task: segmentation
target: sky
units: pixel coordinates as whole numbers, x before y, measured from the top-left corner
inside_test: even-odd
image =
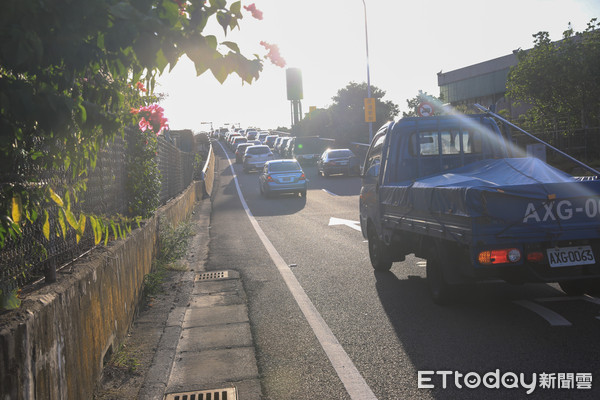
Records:
[[[527,49],[533,47],[533,33],[548,31],[552,40],[560,40],[569,23],[575,31],[584,31],[592,18],[600,18],[600,0],[506,0],[499,2],[464,0],[437,0],[415,1],[380,0],[325,0],[242,0],[243,5],[255,4],[263,13],[263,20],[258,20],[242,9],[244,16],[239,28],[223,36],[220,26],[209,24],[203,33],[216,35],[220,41],[227,40],[237,42],[245,56],[252,59],[255,53],[264,58],[267,52],[259,43],[263,41],[278,45],[282,56],[288,64],[283,69],[266,60],[260,78],[251,84],[245,83],[234,73],[221,85],[209,71],[197,77],[191,61],[184,56],[170,72],[166,71],[159,78],[155,92],[166,95],[161,102],[172,129],[190,129],[197,132],[230,125],[268,129],[291,126],[291,110],[286,91],[286,68],[299,68],[302,74],[303,90],[302,111],[307,114],[310,107],[326,108],[332,104],[332,97],[351,82],[366,83],[368,63],[371,85],[386,92],[383,101],[392,101],[403,111],[407,111],[407,100],[415,97],[420,90],[439,97],[437,73],[446,72],[507,55],[520,48]],[[369,59],[367,64],[365,26],[365,6],[366,8]]]

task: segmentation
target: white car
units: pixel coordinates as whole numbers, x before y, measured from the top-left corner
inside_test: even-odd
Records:
[[[274,159],[273,154],[268,146],[264,145],[255,145],[246,148],[243,159],[243,166],[244,172],[248,173],[252,170],[257,169],[262,169],[266,162]]]

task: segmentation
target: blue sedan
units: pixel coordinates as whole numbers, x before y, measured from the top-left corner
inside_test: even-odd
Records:
[[[261,195],[269,196],[275,193],[299,193],[302,197],[306,197],[307,191],[307,181],[304,173],[299,163],[293,159],[283,159],[279,160],[274,160],[266,162],[259,177],[259,183]]]

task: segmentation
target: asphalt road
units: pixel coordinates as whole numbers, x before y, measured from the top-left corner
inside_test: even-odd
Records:
[[[230,151],[223,152],[217,143],[218,172],[214,190],[208,270],[232,269],[240,272],[246,294],[263,393],[267,399],[438,399],[600,398],[600,300],[592,297],[569,298],[554,285],[510,285],[503,283],[484,283],[465,290],[453,305],[442,307],[433,304],[426,289],[424,261],[413,257],[394,265],[389,273],[375,273],[369,264],[367,244],[357,228],[360,178],[343,176],[321,177],[314,166],[304,168],[310,184],[307,199],[290,195],[266,199],[259,194],[257,173],[245,174],[240,165],[234,165],[235,176],[248,209],[280,259],[267,250],[244,208],[226,154],[235,162]],[[281,271],[281,258],[296,279],[319,316],[306,315]],[[320,327],[334,337],[319,335]],[[343,364],[347,355],[352,365]],[[355,369],[359,376],[346,373]]]

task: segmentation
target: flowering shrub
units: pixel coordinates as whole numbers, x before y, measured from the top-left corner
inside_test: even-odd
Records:
[[[131,113],[139,117],[138,129],[129,129],[126,134],[127,144],[126,158],[128,171],[127,183],[128,195],[128,211],[131,216],[140,216],[144,218],[149,218],[159,205],[159,197],[161,185],[161,179],[156,157],[158,150],[158,143],[157,136],[168,126],[167,121],[163,114],[164,109],[156,104],[143,106],[138,109],[131,109]]]

